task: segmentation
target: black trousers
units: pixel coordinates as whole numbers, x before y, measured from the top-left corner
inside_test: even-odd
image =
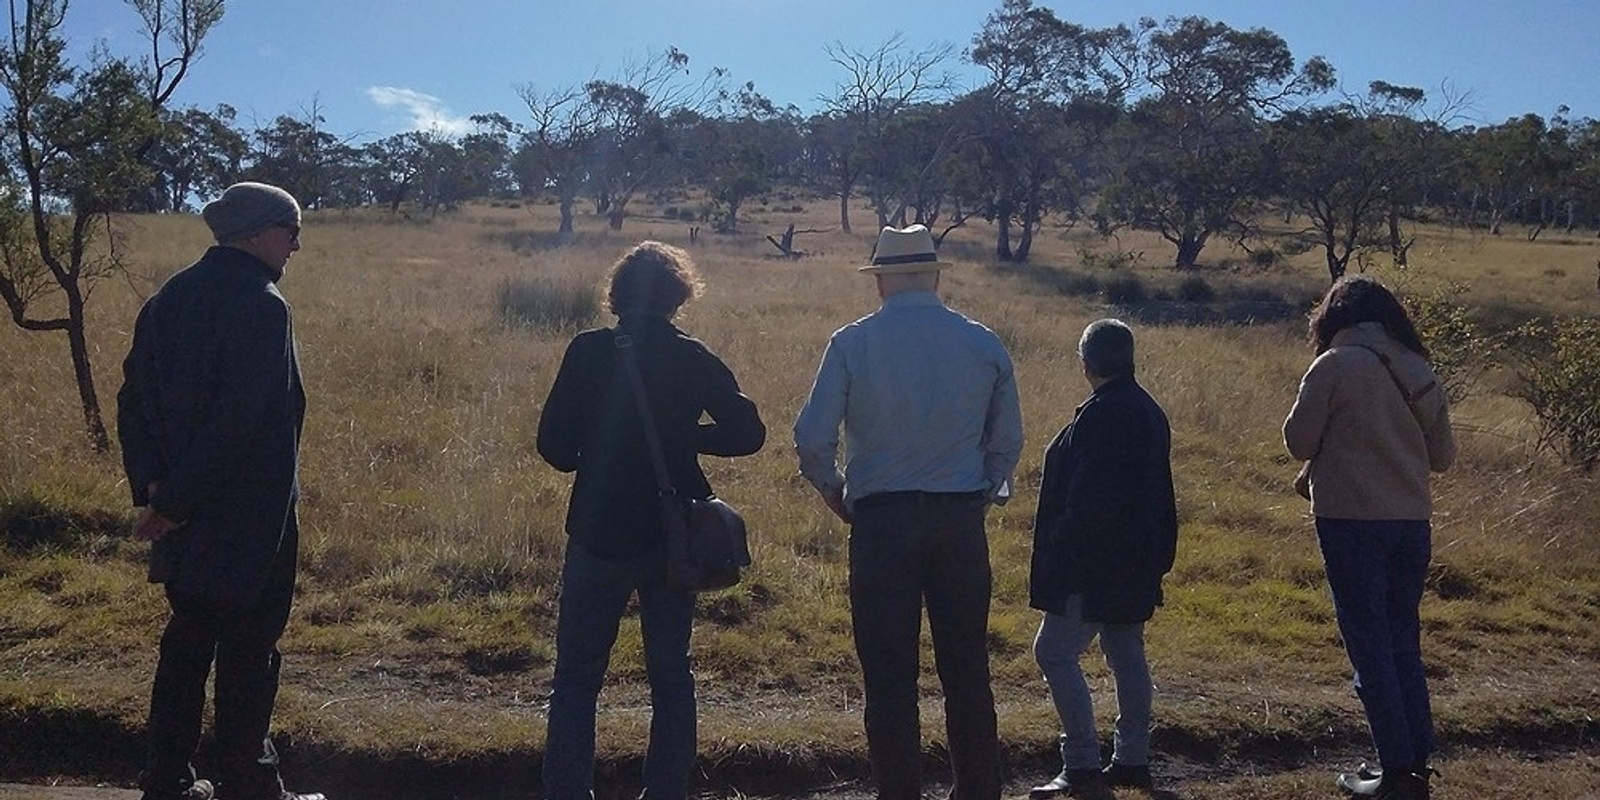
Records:
[[[150,795],[178,794],[195,779],[192,761],[201,739],[207,679],[215,663],[214,724],[218,792],[242,800],[261,797],[277,798],[282,791],[277,754],[268,735],[279,684],[281,656],[276,646],[286,627],[292,605],[298,532],[292,512],[285,541],[261,595],[248,606],[236,606],[166,588],[171,614],[160,643],[160,654],[151,694],[146,765],[139,786]]]
[[[872,769],[880,800],[918,800],[921,795],[921,745],[918,686],[921,620],[924,603],[944,699],[945,728],[954,781],[951,797],[957,800],[998,800],[1001,787],[996,715],[989,673],[987,629],[992,579],[984,525],[986,502],[981,493],[960,494],[896,492],[865,497],[855,503],[850,542],[850,590],[853,634],[862,668],[866,701],[864,719]]]

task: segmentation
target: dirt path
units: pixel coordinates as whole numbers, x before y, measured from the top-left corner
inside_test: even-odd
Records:
[[[1437,763],[1440,775],[1434,782],[1432,800],[1600,800],[1600,745],[1590,743],[1573,750],[1535,753],[1482,749],[1455,751]],[[1344,757],[1329,754],[1329,764],[1268,772],[1254,765],[1234,763],[1211,764],[1178,759],[1162,760],[1156,764],[1157,790],[1149,793],[1125,789],[1096,800],[1290,800],[1341,800],[1333,784],[1333,770],[1343,764]],[[700,785],[695,800],[872,800],[871,787],[858,782],[841,782],[798,790],[791,794],[748,794],[729,784]],[[47,786],[0,783],[0,800],[138,800],[138,791],[102,786]],[[450,800],[462,796],[481,800],[525,800],[538,794],[535,784],[472,787],[465,792],[403,794],[347,792],[333,794],[333,800]],[[1030,785],[1050,776],[1044,775],[1011,776],[1003,794],[1004,800],[1025,800]],[[947,787],[929,785],[924,797],[944,797]],[[617,796],[620,787],[600,787],[602,796]]]

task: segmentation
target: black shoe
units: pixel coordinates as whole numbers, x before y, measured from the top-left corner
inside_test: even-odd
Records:
[[[213,800],[215,794],[213,784],[209,781],[202,779],[196,779],[182,792],[175,794],[159,794],[146,791],[143,795],[142,800]]]
[[[1103,770],[1104,781],[1108,786],[1113,787],[1150,789],[1152,785],[1152,777],[1148,764],[1138,765],[1124,764],[1113,762]]]
[[[1029,789],[1029,797],[1033,800],[1044,800],[1062,795],[1079,796],[1096,788],[1105,788],[1105,780],[1100,770],[1091,768],[1085,769],[1065,769],[1049,782]]]

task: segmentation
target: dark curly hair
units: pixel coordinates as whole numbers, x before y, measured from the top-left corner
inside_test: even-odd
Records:
[[[1363,322],[1378,322],[1402,345],[1426,358],[1428,352],[1406,311],[1394,294],[1373,278],[1363,275],[1342,277],[1334,283],[1311,314],[1309,322],[1309,341],[1319,355],[1328,349],[1335,334],[1341,330]]]
[[[627,251],[612,267],[608,275],[607,309],[618,317],[641,313],[657,315],[670,318],[684,305],[702,293],[703,285],[694,262],[686,251],[681,248],[656,241],[646,240]]]

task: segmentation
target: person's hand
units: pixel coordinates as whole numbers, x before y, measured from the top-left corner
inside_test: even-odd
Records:
[[[135,538],[142,541],[156,541],[163,537],[179,526],[176,523],[161,514],[151,507],[144,507],[133,525],[132,533]]]
[[[853,516],[850,510],[844,502],[843,489],[840,487],[825,491],[819,490],[823,500],[829,509],[846,524],[853,524]]]

